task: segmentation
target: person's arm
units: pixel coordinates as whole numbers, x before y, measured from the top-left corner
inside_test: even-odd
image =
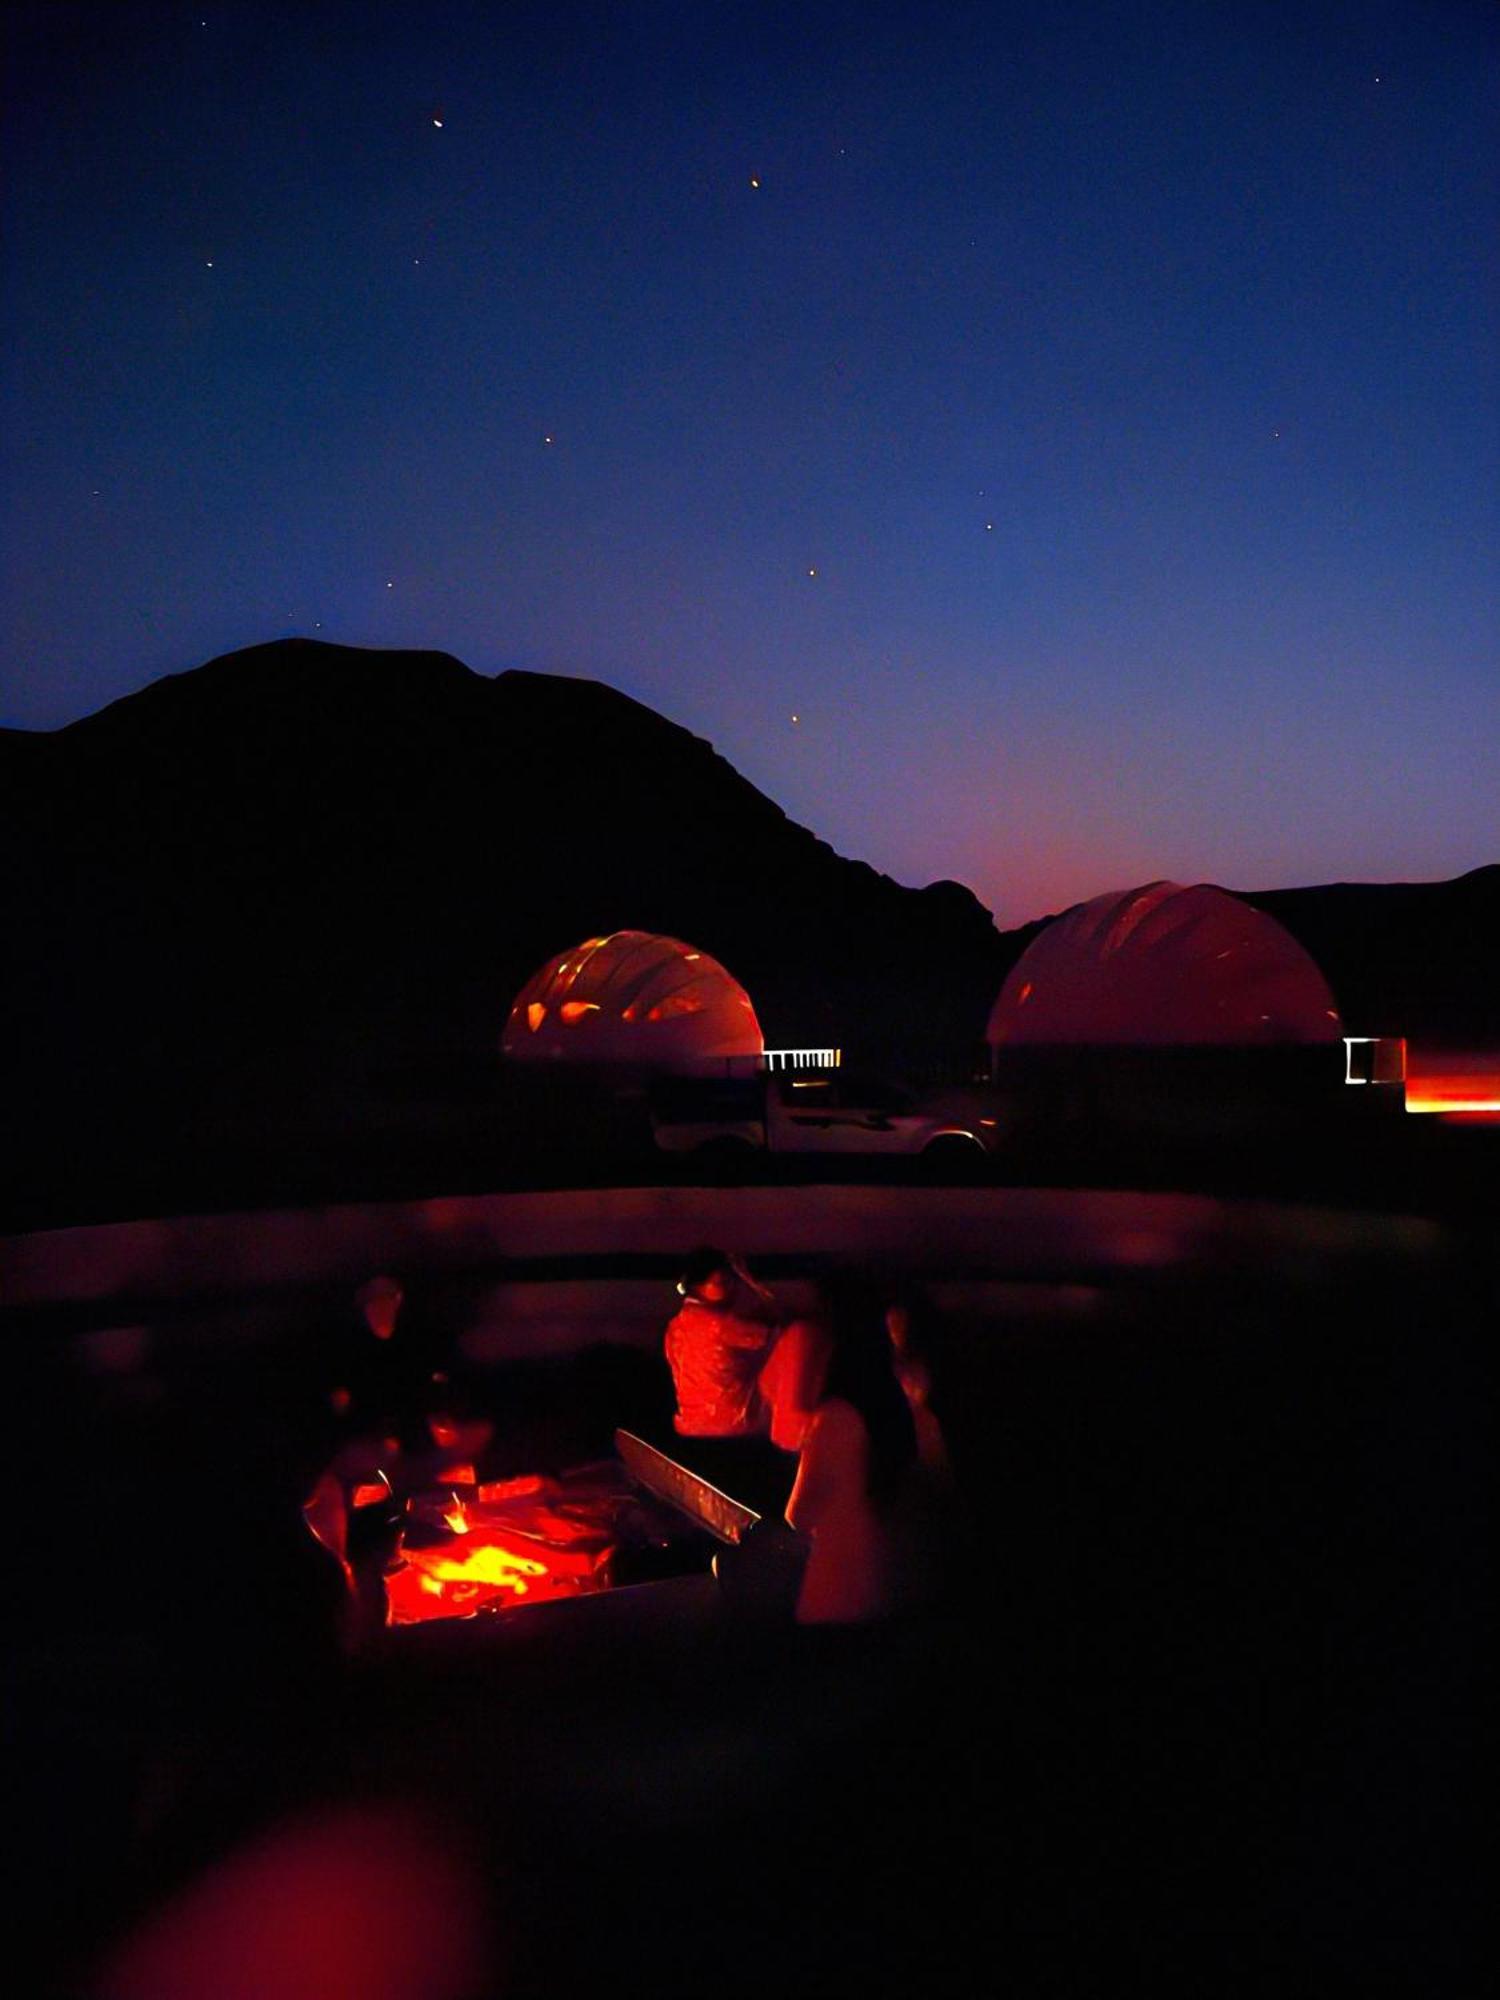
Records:
[[[859,1473],[852,1463],[864,1425],[856,1412],[840,1402],[825,1403],[814,1413],[804,1436],[796,1477],[784,1515],[790,1527],[811,1536],[824,1518],[842,1482]]]
[[[771,1438],[776,1445],[786,1451],[800,1450],[813,1414],[820,1400],[828,1361],[828,1335],[816,1320],[794,1319],[780,1335],[763,1366],[760,1377],[762,1392],[772,1409]]]

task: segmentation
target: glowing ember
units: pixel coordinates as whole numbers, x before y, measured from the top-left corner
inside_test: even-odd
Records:
[[[487,1584],[506,1590],[519,1597],[529,1593],[529,1579],[548,1575],[547,1564],[517,1554],[498,1543],[482,1543],[461,1557],[440,1556],[424,1566],[426,1575],[440,1583]]]
[[[469,1501],[452,1490],[417,1497],[410,1503],[407,1526],[385,1575],[386,1623],[394,1626],[505,1610],[516,1605],[597,1592],[609,1587],[620,1493],[534,1476],[483,1484]]]
[[[492,1504],[540,1495],[545,1489],[546,1483],[541,1475],[526,1475],[507,1480],[486,1482],[478,1487],[478,1498],[481,1503]]]
[[[386,1623],[393,1626],[444,1619],[472,1617],[481,1612],[500,1611],[523,1601],[535,1602],[590,1593],[607,1588],[609,1550],[557,1551],[538,1544],[526,1555],[483,1528],[471,1527],[459,1546],[449,1542],[430,1548],[401,1547],[396,1565],[385,1576]]]

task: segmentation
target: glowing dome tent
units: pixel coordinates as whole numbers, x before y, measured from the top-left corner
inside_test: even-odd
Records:
[[[714,958],[674,938],[637,931],[622,931],[588,940],[546,963],[525,986],[512,1007],[502,1038],[502,1053],[517,1060],[547,1059],[665,1071],[689,1071],[727,1057],[758,1057],[764,1045],[752,1002],[740,984]]]
[[[1094,898],[1059,917],[1033,940],[1011,971],[990,1014],[987,1038],[992,1048],[1109,1044],[1242,1047],[1335,1042],[1343,1032],[1334,998],[1315,961],[1278,923],[1238,898],[1212,885],[1183,886],[1163,881]]]

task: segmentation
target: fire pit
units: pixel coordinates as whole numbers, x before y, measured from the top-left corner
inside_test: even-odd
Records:
[[[521,1607],[607,1591],[618,1586],[708,1571],[715,1543],[738,1543],[759,1518],[627,1432],[615,1437],[620,1456],[555,1477],[541,1475],[433,1490],[410,1498],[383,1578],[385,1624],[392,1627],[507,1613]]]

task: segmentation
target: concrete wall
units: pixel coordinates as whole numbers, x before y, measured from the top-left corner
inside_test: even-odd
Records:
[[[563,1278],[569,1260],[585,1260],[584,1275],[627,1275],[630,1260],[671,1260],[704,1241],[722,1243],[748,1256],[895,1265],[947,1275],[1086,1280],[1092,1275],[1204,1265],[1257,1269],[1270,1260],[1293,1270],[1300,1259],[1429,1254],[1443,1241],[1440,1230],[1426,1222],[1185,1195],[1040,1189],[835,1187],[712,1189],[664,1187],[505,1194],[152,1220],[49,1231],[0,1239],[0,1306],[211,1300],[313,1284],[353,1284],[387,1268],[405,1275],[470,1271]]]

